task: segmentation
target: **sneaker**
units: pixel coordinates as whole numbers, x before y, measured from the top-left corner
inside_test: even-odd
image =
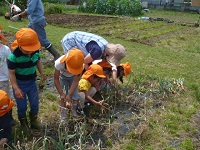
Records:
[[[84,113],[83,109],[78,108],[77,111],[76,109],[77,114],[84,115]]]

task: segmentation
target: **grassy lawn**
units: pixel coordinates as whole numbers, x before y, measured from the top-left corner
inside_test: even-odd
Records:
[[[169,24],[165,22],[153,22],[138,20],[135,18],[131,18],[119,21],[113,24],[111,22],[87,28],[81,28],[81,30],[89,31],[101,35],[110,42],[115,43],[119,43],[125,46],[127,50],[127,56],[123,60],[123,62],[129,61],[132,65],[131,84],[135,82],[135,78],[140,78],[141,74],[145,76],[147,75],[151,77],[173,80],[174,79],[184,79],[184,91],[174,97],[164,100],[161,108],[147,112],[149,118],[145,118],[146,127],[140,130],[134,130],[128,134],[126,138],[122,139],[120,143],[116,143],[116,145],[107,149],[142,150],[174,150],[172,149],[189,150],[198,149],[200,145],[198,140],[194,139],[200,129],[194,124],[194,116],[199,112],[200,108],[199,101],[200,103],[200,44],[199,39],[200,31],[200,27],[195,27],[187,26],[187,23],[194,23],[198,20],[199,16],[198,14],[194,14],[181,12],[165,11],[152,10],[150,13],[143,14],[146,16],[155,18],[159,17],[168,18],[176,22],[173,24]],[[62,54],[63,52],[60,41],[67,33],[78,29],[55,25],[48,24],[46,28],[48,38],[58,49]],[[0,17],[0,22],[5,32],[15,33],[17,31],[8,26],[13,26],[16,28],[26,27],[29,21],[25,20],[21,22],[12,22],[3,18],[5,17]],[[169,143],[172,141],[178,141],[179,143],[177,147]],[[181,25],[180,22],[186,23],[186,26]]]

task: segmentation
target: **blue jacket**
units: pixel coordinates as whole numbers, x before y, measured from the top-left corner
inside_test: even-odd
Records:
[[[44,15],[44,8],[43,4],[41,0],[28,0],[27,6],[28,5],[26,9],[25,8],[25,12],[28,14],[28,18],[31,23],[36,23],[41,20],[45,18]]]

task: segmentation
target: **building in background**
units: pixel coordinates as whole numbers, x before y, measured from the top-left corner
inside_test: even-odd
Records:
[[[200,7],[200,0],[192,0],[191,2],[191,6],[193,6]]]

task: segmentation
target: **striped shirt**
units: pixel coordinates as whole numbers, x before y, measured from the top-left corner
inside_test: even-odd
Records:
[[[95,60],[101,58],[101,57],[104,52],[105,48],[108,43],[103,37],[91,33],[79,31],[73,31],[75,32],[71,32],[66,35],[65,36],[61,41],[65,54],[71,49],[73,48],[77,48],[83,51],[84,55],[85,56],[86,56],[90,53],[93,59]]]
[[[15,68],[15,73],[17,81],[18,80],[24,80],[22,81],[28,80],[35,79],[36,75],[37,63],[39,59],[40,61],[40,54],[39,50],[34,52],[30,56],[28,55],[23,54],[19,47],[18,47],[9,55],[8,60],[8,67],[10,70],[14,70]]]

